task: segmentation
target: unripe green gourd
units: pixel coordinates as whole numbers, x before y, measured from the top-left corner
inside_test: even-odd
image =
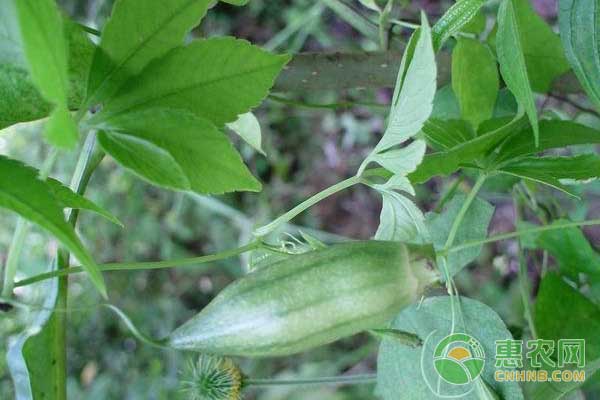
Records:
[[[425,288],[438,280],[437,274],[429,268],[425,259],[412,260],[408,247],[398,242],[364,241],[345,243],[291,257],[248,274],[230,285],[197,315],[172,332],[165,341],[166,345],[173,348],[220,355],[260,357],[289,355],[332,342],[368,329],[381,327],[402,309],[419,299]]]

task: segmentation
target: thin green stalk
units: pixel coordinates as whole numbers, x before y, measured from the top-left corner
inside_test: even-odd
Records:
[[[525,251],[522,244],[522,242],[519,238],[518,244],[519,248],[518,249],[519,264],[518,275],[519,287],[524,309],[524,314],[533,339],[537,339],[537,332],[533,320],[531,303],[529,282],[527,272],[527,259],[525,255]],[[515,226],[519,226],[519,223],[522,219],[522,204],[517,198],[515,193],[514,197],[515,219]]]
[[[439,251],[439,255],[446,255],[450,253],[461,251],[468,248],[481,246],[482,245],[514,238],[529,234],[532,234],[561,229],[574,227],[591,226],[600,225],[600,219],[592,219],[594,220],[580,221],[567,223],[556,225],[548,225],[535,228],[530,228],[493,236],[484,239],[464,242],[459,245],[454,246],[446,250]]]
[[[217,261],[233,257],[252,250],[262,247],[261,241],[254,241],[243,246],[217,253],[203,256],[171,260],[152,262],[136,262],[114,263],[102,264],[98,265],[98,270],[103,271],[146,270],[159,269],[177,267],[200,264]],[[56,270],[36,275],[15,283],[15,287],[30,285],[38,282],[56,277],[63,277],[70,274],[84,272],[83,268],[78,266]]]
[[[411,23],[409,22],[396,19],[390,19],[389,22],[395,25],[396,25],[410,29],[415,30],[420,28],[420,26],[419,24]]]
[[[263,387],[291,385],[297,386],[316,385],[341,385],[366,384],[375,383],[377,376],[374,374],[366,374],[364,375],[356,375],[342,376],[328,377],[309,379],[288,380],[266,379],[244,379],[244,386]]]
[[[389,46],[389,33],[390,15],[393,6],[394,0],[388,0],[384,9],[380,11],[378,25],[379,30],[379,34],[380,48],[384,51],[388,50]]]
[[[450,187],[444,194],[438,202],[437,206],[435,207],[434,212],[439,213],[443,210],[443,208],[449,200],[453,197],[461,183],[462,183],[464,179],[462,175],[455,179],[454,181]]]
[[[280,31],[267,42],[263,47],[268,50],[273,51],[306,25],[319,17],[323,11],[324,5],[320,2],[316,2],[312,7],[307,10],[304,14],[287,25],[284,29]]]
[[[486,179],[487,175],[482,173],[478,178],[466,199],[455,220],[454,221],[449,234],[446,242],[444,246],[444,250],[448,249],[453,245],[456,235],[461,224],[470,206],[474,200]]]
[[[322,2],[347,23],[367,37],[368,37],[375,41],[378,41],[378,30],[376,24],[359,12],[352,6],[346,2],[341,0],[321,0]]]
[[[67,400],[66,387],[67,362],[66,349],[66,337],[68,318],[67,313],[60,312],[53,315],[54,331],[51,353],[55,361],[54,368],[56,372],[56,395],[59,400]],[[103,152],[95,149],[96,138],[94,133],[89,133],[85,141],[74,172],[72,178],[70,186],[73,191],[80,195],[84,194],[93,173],[104,156]],[[62,310],[67,310],[68,290],[68,280],[66,276],[60,278],[58,282],[58,293],[55,308]],[[57,271],[69,270],[69,252],[62,247],[57,254]],[[67,214],[67,220],[74,227],[76,224],[78,216],[78,210],[70,210]]]
[[[96,29],[83,24],[78,23],[77,25],[84,31],[98,37],[102,36],[100,31]]]
[[[24,218],[19,217],[16,226],[12,241],[7,254],[7,259],[4,272],[3,288],[1,294],[2,297],[11,297],[14,286],[14,280],[18,267],[18,263],[25,241],[28,232],[29,224]],[[39,172],[39,178],[45,180],[48,176],[57,157],[57,150],[52,150]]]
[[[274,220],[270,223],[254,230],[253,234],[256,236],[261,237],[266,235],[277,229],[280,225],[285,224],[304,211],[328,197],[343,190],[362,182],[362,178],[359,176],[353,176],[334,185],[316,194],[298,205]]]

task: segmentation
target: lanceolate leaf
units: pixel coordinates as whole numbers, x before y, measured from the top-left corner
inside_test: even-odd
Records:
[[[437,175],[448,175],[465,165],[472,164],[475,160],[488,154],[490,150],[496,146],[511,135],[522,130],[525,125],[524,119],[520,118],[498,128],[466,141],[448,150],[426,155],[416,171],[412,173],[408,176],[413,184],[424,182]]]
[[[94,261],[81,242],[70,225],[65,220],[62,208],[55,198],[51,189],[46,182],[39,179],[36,170],[14,160],[0,156],[0,202],[0,206],[11,210],[19,214],[24,218],[36,224],[45,229],[53,235],[79,260],[100,292],[106,297],[104,281]]]
[[[430,118],[423,126],[422,131],[427,141],[428,145],[437,151],[444,151],[468,141],[477,138],[477,133],[469,123],[463,120],[453,119],[455,120],[441,120],[434,118]]]
[[[579,227],[574,227],[570,228],[563,228],[559,230],[552,230],[544,232],[532,237],[529,243],[533,242],[530,247],[537,248],[541,248],[548,251],[555,259],[563,275],[568,276],[577,281],[580,273],[588,274],[588,279],[592,282],[600,282],[600,254],[592,246]],[[567,220],[558,220],[552,223],[557,225],[572,222]]]
[[[67,49],[61,16],[54,0],[17,0],[15,3],[21,31],[22,42],[33,82],[44,98],[55,105],[45,131],[47,137],[50,143],[60,147],[71,148],[76,144],[78,136],[76,126],[72,121],[68,111],[68,72]]]
[[[598,39],[600,32],[600,3],[595,0],[559,0],[559,14],[560,34],[568,60],[576,75],[592,102],[600,109],[600,43]]]
[[[600,157],[593,154],[586,154],[582,155],[569,157],[569,156],[554,157],[550,156],[544,157],[529,157],[515,161],[505,165],[502,169],[518,168],[524,170],[531,170],[550,175],[557,179],[580,181],[584,181],[600,177]]]
[[[219,128],[226,123],[235,121],[239,115],[258,105],[267,94],[275,78],[290,57],[271,54],[245,41],[227,37],[193,41],[189,46],[177,48],[161,59],[151,63],[139,76],[127,82],[115,96],[104,104],[102,112],[94,117],[93,121],[101,121],[112,116],[158,107],[163,108],[185,109],[200,117],[210,121]]]
[[[591,128],[571,121],[551,120],[542,120],[540,123],[540,129],[539,146],[536,145],[532,136],[526,132],[520,132],[513,135],[505,142],[504,142],[495,158],[495,162],[499,163],[520,157],[532,155],[545,150],[573,145],[590,144],[595,144],[600,143],[600,131]]]
[[[185,173],[172,154],[161,147],[151,142],[133,135],[125,134],[113,132],[102,131],[98,133],[98,140],[104,151],[109,154],[119,163],[124,167],[132,171],[141,177],[156,185],[169,189],[178,190],[191,190],[190,183]]]
[[[555,273],[548,273],[541,282],[535,306],[535,323],[539,336],[551,340],[555,340],[567,338],[578,338],[585,339],[585,360],[593,360],[600,357],[600,343],[597,339],[600,334],[600,308],[589,300]]]
[[[448,10],[432,28],[434,48],[436,51],[440,49],[444,42],[452,35],[460,31],[462,27],[468,23],[477,13],[486,0],[457,0],[455,4]]]
[[[200,193],[221,193],[239,190],[260,191],[261,184],[253,177],[244,164],[240,156],[233,147],[226,136],[211,123],[184,110],[152,109],[113,117],[98,127],[117,134],[102,134],[101,143],[106,151],[125,166],[152,182],[172,189],[191,190]],[[150,158],[149,148],[159,149],[161,153],[155,157],[162,165],[154,162],[155,155]],[[174,168],[164,170],[167,163],[175,164]]]
[[[529,180],[551,186],[570,194],[576,196],[565,184],[574,181],[583,181],[600,177],[600,157],[591,154],[572,157],[530,157],[514,161],[504,165],[497,171],[519,177]]]
[[[549,91],[554,80],[569,70],[569,65],[565,57],[562,44],[559,37],[551,28],[534,10],[530,0],[515,0],[514,4],[515,8],[515,13],[519,30],[523,52],[532,89],[536,92],[545,93]]]
[[[485,120],[491,118],[496,102],[499,86],[498,72],[495,59],[489,48],[477,40],[466,38],[459,38],[452,52],[452,88],[457,97],[460,106],[462,118],[470,122],[475,127]]]
[[[111,97],[129,77],[138,73],[152,60],[162,56],[172,49],[182,44],[185,36],[200,20],[205,13],[210,0],[172,0],[153,3],[151,7],[146,0],[118,0],[115,4],[110,18],[103,29],[100,45],[95,55],[89,77],[88,94],[86,104],[91,105]]]
[[[391,107],[388,125],[382,139],[375,148],[373,154],[382,152],[403,142],[417,133],[431,114],[436,88],[436,66],[431,37],[431,32],[425,15],[423,13],[421,28],[414,34],[419,36],[412,52],[412,45],[407,46],[400,68]],[[414,35],[410,42],[414,43]]]
[[[536,145],[537,145],[539,134],[537,113],[522,47],[520,31],[514,5],[513,0],[502,0],[498,13],[497,52],[501,73],[508,87],[515,96],[523,110],[528,116],[532,126]]]
[[[98,214],[117,225],[123,226],[119,220],[109,212],[88,199],[80,195],[61,183],[60,181],[48,177],[47,183],[57,202],[63,206],[63,208],[69,208],[87,210]]]

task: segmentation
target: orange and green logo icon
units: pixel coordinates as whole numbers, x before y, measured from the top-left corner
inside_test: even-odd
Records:
[[[434,355],[434,365],[437,372],[443,380],[451,384],[458,385],[463,385],[473,382],[482,373],[485,363],[485,353],[480,342],[471,336],[463,333],[456,333],[447,336],[440,341],[435,350]]]

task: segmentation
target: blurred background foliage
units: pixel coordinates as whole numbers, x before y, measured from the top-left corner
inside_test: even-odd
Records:
[[[106,157],[92,180],[86,195],[118,217],[126,226],[122,229],[92,214],[82,213],[78,228],[97,261],[157,260],[205,254],[237,246],[247,240],[253,226],[264,223],[310,195],[354,173],[383,130],[386,107],[355,106],[343,109],[318,109],[289,105],[268,99],[255,111],[262,128],[266,159],[230,135],[265,188],[261,193],[242,193],[210,198],[161,190],[143,182]],[[178,375],[189,355],[156,349],[137,343],[117,320],[97,305],[102,301],[84,276],[71,276],[68,345],[69,399],[170,399],[183,397],[178,390]],[[194,32],[195,36],[235,35],[278,52],[377,50],[378,43],[364,36],[319,1],[252,0],[244,8],[218,3]],[[111,301],[129,314],[142,329],[156,337],[165,335],[208,303],[212,297],[243,272],[249,260],[245,256],[202,266],[144,272],[114,272],[105,274]],[[517,338],[524,323],[516,278],[518,245],[513,240],[486,247],[476,262],[456,277],[462,294],[485,302],[502,316]],[[243,371],[251,377],[310,377],[374,371],[378,341],[364,334],[358,336],[293,357],[264,360],[240,360]],[[343,237],[370,238],[379,224],[380,196],[358,186],[326,200],[294,221],[328,242]],[[40,138],[39,123],[15,125],[0,134],[0,152],[39,167],[49,150]],[[532,187],[540,204],[555,216],[598,218],[600,214],[600,183],[592,183],[581,189],[582,201],[573,202],[554,191]],[[373,384],[350,387],[280,388],[248,392],[248,399],[318,399],[322,400],[375,399]],[[488,183],[481,194],[496,207],[489,234],[514,230],[514,209],[505,178],[495,178]],[[295,101],[322,104],[359,101],[386,104],[390,99],[390,89],[352,91],[284,94]],[[32,228],[20,265],[19,279],[36,273],[52,256],[55,244],[42,232]],[[112,0],[61,0],[64,11],[86,26],[101,27],[110,12]],[[545,112],[573,116],[581,122],[600,129],[599,116],[585,111],[584,100],[571,97],[568,102],[551,98],[542,99]],[[420,8],[434,21],[454,2],[446,0],[399,0],[395,11],[406,21],[417,21]],[[432,211],[440,198],[459,177],[443,180],[435,179],[418,188],[417,202],[425,211]],[[3,264],[17,218],[4,210],[0,214],[0,260]],[[17,318],[0,318],[0,336],[8,339],[20,330],[26,316],[22,311]],[[62,154],[52,176],[65,181],[74,167],[76,152]],[[13,398],[3,347],[0,351],[0,399]],[[536,11],[552,24],[556,25],[556,0],[535,0]],[[436,113],[451,113],[454,106],[439,95]],[[593,245],[600,246],[600,230],[591,228],[584,230]],[[35,285],[18,289],[27,298],[35,298]],[[488,3],[488,30],[492,27],[495,2]],[[356,1],[350,3],[367,16],[371,14]],[[403,41],[409,32],[393,31]],[[458,191],[468,188],[461,180]],[[590,388],[588,398],[595,398]]]

